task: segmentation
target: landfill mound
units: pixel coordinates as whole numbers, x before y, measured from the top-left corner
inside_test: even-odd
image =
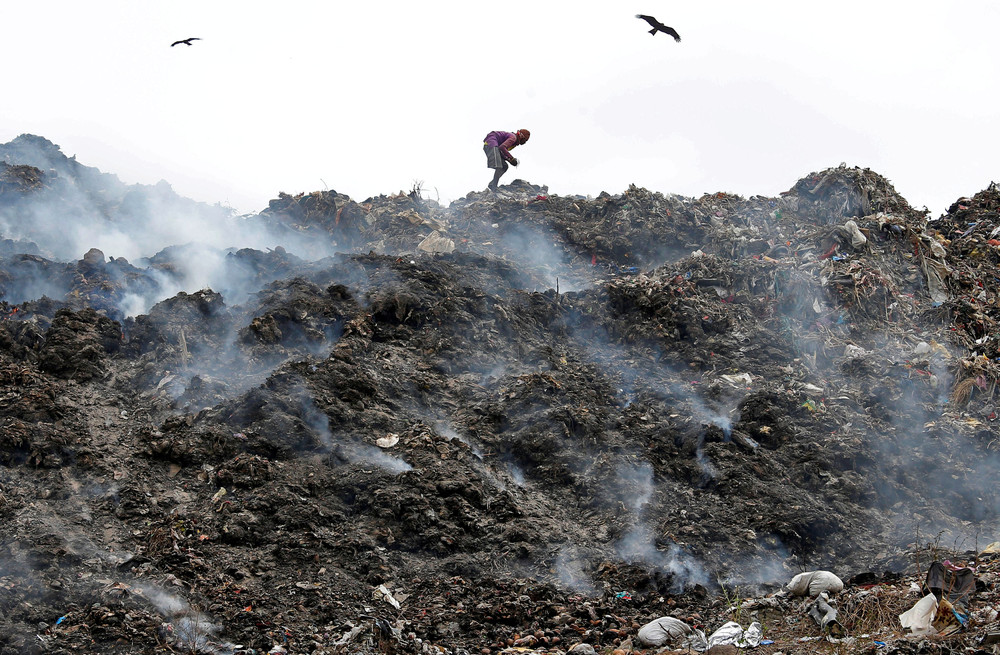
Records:
[[[224,219],[271,244],[260,248],[165,242],[133,263],[92,246],[67,259],[37,230],[39,214],[56,220],[68,206],[81,234],[119,221],[103,173],[61,160],[57,146],[24,136],[36,159],[22,162],[8,143],[0,176],[0,567],[0,653],[462,653],[699,650],[696,642],[649,645],[638,629],[659,616],[714,635],[729,621],[763,624],[759,653],[855,652],[940,653],[987,645],[997,620],[993,540],[997,541],[996,283],[1000,193],[994,184],[935,219],[915,210],[874,171],[844,166],[809,174],[777,198],[716,193],[693,199],[631,187],[619,194],[562,197],[522,180],[442,206],[413,191],[357,201],[333,191],[280,195],[258,214]],[[949,564],[976,566],[976,596],[954,600],[965,621],[934,636],[910,636],[896,616],[913,606],[932,563],[951,557]],[[798,572],[823,569],[848,582],[840,596],[810,603],[778,591]],[[155,224],[157,207],[144,204],[135,223]]]

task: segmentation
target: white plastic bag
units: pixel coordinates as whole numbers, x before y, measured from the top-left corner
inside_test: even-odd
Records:
[[[708,644],[710,648],[715,646],[730,645],[734,645],[740,648],[750,648],[759,646],[762,634],[762,628],[760,622],[753,622],[745,631],[738,623],[731,621],[726,623],[714,632],[708,639]]]
[[[933,594],[929,594],[917,602],[911,609],[899,616],[901,624],[904,629],[910,629],[912,634],[917,635],[924,635],[937,633],[937,630],[931,625],[934,619],[938,608],[938,602],[936,598]]]

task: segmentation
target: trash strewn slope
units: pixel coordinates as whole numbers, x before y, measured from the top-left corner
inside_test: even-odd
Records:
[[[991,633],[994,574],[986,545],[997,539],[996,310],[997,189],[993,185],[934,220],[910,207],[885,178],[867,169],[841,167],[809,174],[776,199],[718,193],[690,199],[636,188],[592,198],[555,196],[521,179],[492,194],[474,192],[445,208],[413,192],[358,201],[332,191],[280,196],[258,215],[223,219],[259,237],[262,248],[161,242],[134,231],[134,242],[158,248],[131,262],[95,247],[61,258],[25,217],[69,202],[39,163],[11,161],[0,172],[0,293],[0,422],[0,587],[0,653],[47,652],[496,652],[505,649],[647,650],[636,640],[640,626],[665,615],[710,634],[730,620],[764,627],[760,652],[869,652],[879,640],[889,652],[952,652]],[[981,587],[963,629],[944,637],[906,638],[897,617],[921,598],[907,586],[947,556],[976,565]],[[825,635],[800,602],[774,593],[799,572],[828,569],[848,584],[831,602],[848,642],[798,641]],[[83,166],[72,179],[77,232],[121,220],[108,203],[84,202],[107,177]],[[156,206],[142,205],[134,224],[156,223]]]

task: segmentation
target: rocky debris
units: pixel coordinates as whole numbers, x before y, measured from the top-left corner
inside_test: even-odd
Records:
[[[79,381],[104,376],[106,372],[105,358],[119,349],[123,336],[119,324],[89,308],[75,312],[69,308],[58,310],[39,348],[38,364],[41,370],[60,377],[68,377]]]
[[[19,197],[40,189],[44,186],[44,173],[39,169],[33,166],[21,164],[12,166],[5,161],[0,161],[0,197],[9,196]]]
[[[0,574],[0,654],[17,652],[400,653],[657,653],[639,634],[654,619],[691,628],[711,654],[757,643],[755,653],[988,651],[996,626],[995,552],[970,543],[991,539],[997,516],[993,244],[998,197],[994,185],[931,222],[871,170],[841,167],[808,175],[778,199],[717,193],[691,199],[632,187],[616,195],[561,198],[523,180],[440,207],[414,191],[357,202],[331,191],[279,196],[263,213],[240,220],[290,238],[268,250],[172,245],[136,264],[86,248],[68,261],[16,251],[0,261]],[[920,583],[933,563],[949,558],[975,570],[978,591],[936,636],[909,636],[897,618],[927,595]],[[844,583],[822,603],[780,591],[796,574],[821,568]],[[212,287],[177,293],[192,261],[215,261]],[[79,167],[42,147],[54,164],[61,179]],[[125,307],[136,298],[155,301],[137,314]],[[129,212],[148,211],[133,197]]]
[[[252,219],[278,225],[297,231],[323,235],[327,239],[333,238],[335,246],[348,251],[363,240],[363,236],[370,222],[366,218],[366,211],[347,196],[331,191],[321,191],[308,194],[298,194],[294,196],[281,192],[278,198],[270,201],[267,209]]]

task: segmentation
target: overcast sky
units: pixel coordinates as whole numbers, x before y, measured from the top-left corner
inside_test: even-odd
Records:
[[[656,191],[696,196],[706,192],[776,195],[806,174],[844,162],[883,173],[914,207],[927,206],[936,217],[957,197],[975,193],[1000,177],[1000,79],[995,32],[1000,22],[1000,4],[994,0],[941,1],[903,0],[643,2],[508,0],[501,2],[296,2],[38,0],[5,4],[0,143],[26,132],[44,136],[83,163],[117,175],[125,182],[151,184],[165,178],[182,196],[230,205],[241,213],[257,212],[280,191],[292,193],[330,188],[357,199],[421,186],[444,203],[484,187],[490,178],[480,144],[488,130],[529,128],[532,141],[515,152],[523,163],[501,182],[521,177],[559,194],[619,193],[633,183]],[[663,34],[651,35],[636,13],[652,14],[681,33],[681,44]],[[192,36],[202,38],[191,47],[169,43]]]

